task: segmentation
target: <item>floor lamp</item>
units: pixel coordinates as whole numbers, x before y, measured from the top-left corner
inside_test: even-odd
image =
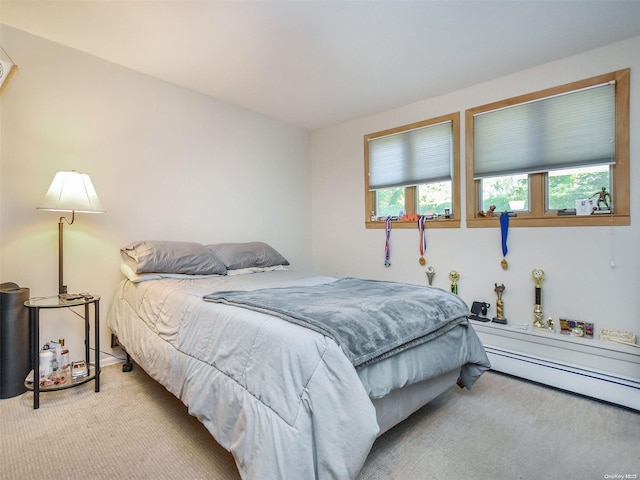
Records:
[[[64,283],[63,276],[63,252],[64,223],[73,224],[76,212],[87,213],[105,213],[90,179],[88,175],[72,171],[61,171],[56,174],[42,203],[37,209],[41,210],[71,212],[71,218],[70,222],[65,216],[60,217],[58,225],[58,295],[67,295],[67,287]]]

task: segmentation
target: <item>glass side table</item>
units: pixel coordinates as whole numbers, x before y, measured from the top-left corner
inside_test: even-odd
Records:
[[[25,387],[34,392],[34,409],[39,409],[39,396],[40,392],[54,391],[78,386],[93,380],[95,384],[95,392],[100,392],[100,359],[99,338],[100,334],[99,323],[99,296],[88,294],[78,295],[64,294],[46,297],[33,297],[23,303],[29,311],[30,346],[32,357],[32,371],[25,380]],[[84,307],[85,345],[85,360],[89,374],[75,379],[70,372],[64,383],[48,386],[40,386],[39,371],[39,337],[40,309],[53,309],[77,307]],[[90,304],[94,304],[94,364],[90,363]]]

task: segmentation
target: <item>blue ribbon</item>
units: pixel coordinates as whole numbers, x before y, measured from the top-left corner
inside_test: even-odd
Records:
[[[508,251],[507,244],[507,238],[509,226],[509,216],[507,212],[502,212],[500,218],[500,222],[502,238],[502,248],[503,256],[506,257]]]

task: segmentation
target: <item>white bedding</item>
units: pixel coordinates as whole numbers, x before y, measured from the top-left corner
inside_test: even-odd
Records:
[[[219,443],[233,454],[242,477],[246,479],[352,479],[356,477],[380,429],[371,398],[380,398],[401,387],[442,375],[470,362],[476,364],[480,373],[489,366],[484,351],[472,328],[466,328],[459,351],[448,353],[453,366],[431,373],[426,367],[426,344],[357,371],[334,341],[309,329],[254,311],[203,301],[202,296],[217,290],[241,290],[294,285],[315,285],[335,280],[329,277],[310,276],[288,271],[273,271],[245,275],[212,277],[192,280],[166,279],[137,283],[125,280],[119,286],[109,309],[107,323],[134,360],[152,376],[186,404],[190,412],[205,425]],[[382,384],[391,371],[393,382]],[[468,387],[474,379],[466,379]]]

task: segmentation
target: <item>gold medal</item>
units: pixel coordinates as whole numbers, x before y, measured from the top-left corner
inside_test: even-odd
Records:
[[[422,255],[419,259],[419,263],[422,267],[423,266],[426,264],[426,261],[424,257]]]
[[[506,257],[508,251],[507,244],[507,238],[509,226],[509,216],[508,212],[504,212],[500,215],[501,237],[503,257],[501,261],[501,266],[503,270],[508,270],[508,263]]]

